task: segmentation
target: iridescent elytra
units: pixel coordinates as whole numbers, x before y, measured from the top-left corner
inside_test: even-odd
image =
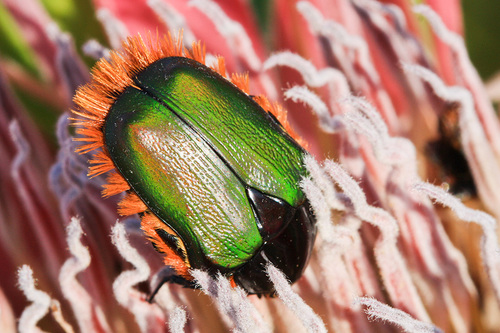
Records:
[[[248,76],[234,74],[229,81],[226,77],[222,58],[213,69],[204,64],[204,51],[197,42],[190,51],[185,49],[180,41],[168,35],[153,42],[151,36],[146,43],[140,36],[130,38],[124,43],[122,51],[112,53],[109,60],[101,59],[94,68],[92,82],[80,88],[74,98],[78,108],[74,122],[83,144],[77,151],[84,153],[96,150],[91,161],[90,177],[109,172],[108,181],[103,192],[104,196],[128,192],[118,206],[121,215],[140,214],[142,229],[158,251],[165,254],[164,262],[176,271],[175,281],[194,288],[190,269],[203,269],[212,274],[221,273],[251,294],[269,294],[275,291],[265,272],[265,265],[270,262],[282,271],[292,283],[301,276],[310,256],[316,234],[315,220],[306,197],[298,184],[307,173],[303,163],[305,153],[296,136],[287,124],[284,111],[261,96],[249,96],[248,91]]]

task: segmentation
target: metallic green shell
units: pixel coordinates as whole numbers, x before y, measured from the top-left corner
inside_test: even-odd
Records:
[[[171,57],[157,61],[133,78],[140,89],[129,87],[119,96],[109,112],[104,125],[104,139],[106,148],[118,170],[153,213],[175,231],[184,242],[191,265],[195,268],[216,266],[230,270],[247,262],[263,244],[255,214],[247,194],[249,187],[283,200],[295,207],[304,202],[304,195],[297,184],[305,173],[302,163],[303,150],[286,134],[279,123],[248,96],[222,77],[207,67],[187,58]]]

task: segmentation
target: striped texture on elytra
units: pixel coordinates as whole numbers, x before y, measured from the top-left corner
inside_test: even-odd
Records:
[[[84,135],[76,139],[85,142],[78,151],[86,152],[101,148],[91,161],[90,176],[112,171],[104,191],[105,196],[127,191],[127,195],[120,205],[120,213],[124,215],[141,213],[143,229],[158,250],[165,253],[165,264],[170,265],[186,280],[191,280],[188,268],[201,268],[230,274],[256,256],[268,242],[276,244],[281,248],[280,242],[299,238],[301,233],[309,233],[303,242],[290,251],[302,262],[296,265],[301,272],[309,256],[316,229],[303,193],[297,184],[306,173],[302,161],[304,151],[294,140],[280,107],[271,105],[264,96],[251,98],[248,94],[248,80],[246,76],[233,75],[231,82],[224,78],[224,61],[220,59],[215,69],[204,66],[204,52],[197,43],[190,52],[168,36],[156,42],[145,43],[140,37],[128,38],[121,53],[112,53],[110,61],[101,60],[94,71],[93,82],[79,90],[74,100],[81,109],[74,112],[81,117],[74,120],[78,133]],[[283,263],[287,251],[271,249],[269,256]],[[288,227],[293,220],[298,226]],[[284,239],[275,239],[279,235]]]

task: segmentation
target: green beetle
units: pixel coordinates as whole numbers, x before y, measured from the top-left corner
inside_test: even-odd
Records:
[[[100,131],[103,151],[128,186],[127,190],[137,196],[144,205],[144,213],[157,220],[152,227],[142,227],[158,249],[171,257],[176,256],[183,261],[164,260],[179,273],[175,281],[194,288],[188,269],[202,269],[214,274],[219,272],[227,276],[250,293],[270,294],[275,290],[265,273],[266,262],[274,263],[292,283],[300,277],[310,256],[316,234],[315,220],[308,202],[298,184],[306,172],[303,163],[304,150],[296,143],[272,114],[266,111],[251,97],[215,71],[195,60],[184,56],[162,56],[164,52],[146,66],[142,64],[136,69],[127,71],[130,81],[118,88],[114,87],[113,94],[102,93],[94,99],[104,100],[101,96],[107,96],[111,103],[94,127]],[[94,97],[97,78],[94,85],[79,92],[75,100],[85,111],[79,115],[95,115],[86,101]],[[125,47],[131,56],[143,42],[140,38],[129,40]],[[110,63],[93,74],[98,76],[104,68],[114,68],[119,60]],[[93,141],[87,133],[83,141]],[[88,121],[82,126],[88,130],[90,126]],[[152,52],[144,47],[141,52]],[[88,151],[88,145],[80,150]]]

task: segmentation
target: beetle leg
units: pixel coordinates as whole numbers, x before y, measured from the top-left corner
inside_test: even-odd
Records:
[[[192,280],[188,280],[183,277],[176,274],[174,269],[173,273],[171,268],[167,268],[160,271],[159,276],[158,284],[156,285],[151,293],[147,299],[148,302],[151,303],[156,295],[159,291],[162,286],[166,283],[175,283],[187,288],[196,289],[200,287]]]
[[[164,261],[165,265],[171,266],[175,270],[176,274],[187,280],[191,280],[193,279],[189,273],[190,266],[186,256],[184,246],[173,230],[169,228],[166,224],[160,221],[154,214],[147,212],[142,216],[141,223],[141,227],[142,229],[158,251],[165,254]],[[160,230],[170,235],[177,240],[177,245],[175,249],[170,242],[166,242],[165,238],[157,231]]]

